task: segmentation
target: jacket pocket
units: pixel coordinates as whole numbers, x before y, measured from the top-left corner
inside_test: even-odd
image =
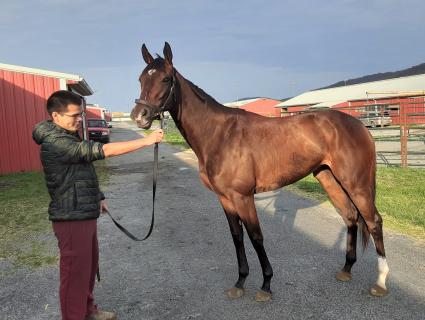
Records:
[[[98,185],[96,181],[88,180],[80,180],[75,182],[74,187],[75,185],[76,204],[78,209],[84,211],[94,211],[98,210],[99,204],[99,190]]]

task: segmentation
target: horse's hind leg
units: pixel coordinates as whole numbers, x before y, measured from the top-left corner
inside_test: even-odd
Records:
[[[374,197],[372,193],[362,190],[357,190],[357,192],[353,192],[350,196],[359,211],[367,226],[367,231],[372,235],[378,257],[378,278],[374,286],[371,288],[370,293],[375,296],[382,296],[388,293],[385,282],[389,272],[389,268],[386,260],[384,244],[383,240],[382,219],[381,215],[378,212],[374,202]],[[368,233],[366,237],[369,237]]]
[[[341,281],[347,281],[351,280],[351,270],[353,265],[356,261],[357,229],[358,230],[357,224],[358,212],[351,200],[328,168],[323,168],[313,173],[327,193],[334,206],[342,217],[347,226],[347,236],[346,259],[345,264],[340,272],[336,276],[337,279]]]
[[[247,196],[236,194],[232,197],[232,201],[246,229],[252,244],[258,256],[262,270],[263,276],[263,284],[260,291],[257,292],[256,296],[256,300],[260,302],[271,300],[271,294],[270,285],[273,274],[272,268],[267,256],[263,243],[263,237],[256,210],[253,195]]]
[[[243,230],[242,223],[233,206],[230,201],[223,197],[220,197],[220,201],[222,205],[226,215],[235,247],[236,251],[239,273],[239,277],[234,287],[226,291],[227,292],[228,297],[233,299],[242,297],[244,293],[244,284],[247,277],[249,273],[249,268],[246,256],[243,239]]]

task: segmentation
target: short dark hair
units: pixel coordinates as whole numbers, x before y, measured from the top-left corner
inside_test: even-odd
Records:
[[[82,97],[79,95],[73,92],[65,90],[61,90],[55,92],[48,98],[46,106],[47,107],[47,111],[50,115],[54,112],[61,112],[65,111],[70,104],[81,105],[82,101]]]

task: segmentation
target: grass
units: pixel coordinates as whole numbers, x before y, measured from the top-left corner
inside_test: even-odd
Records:
[[[178,146],[184,149],[186,149],[190,148],[189,146],[181,134],[175,126],[174,123],[170,123],[168,128],[167,128],[163,131],[165,132],[164,141],[165,142],[172,145]],[[149,134],[154,130],[141,130],[140,133],[145,134]],[[159,121],[155,120],[152,125],[155,126],[159,127]]]
[[[425,186],[423,182],[425,179],[425,170],[421,169],[411,169],[378,167],[377,174],[377,184],[376,205],[384,220],[384,226],[396,231],[409,235],[417,239],[425,240],[425,208],[424,204],[425,196]],[[308,198],[323,202],[329,201],[325,193],[316,179],[311,175],[286,188],[292,191]]]
[[[47,210],[50,199],[45,184],[43,172],[32,172],[30,173],[23,173],[6,175],[0,176],[0,261],[5,260],[9,262],[15,267],[26,267],[33,269],[47,265],[55,265],[58,261],[56,240],[52,234],[51,223],[48,219],[48,215]],[[96,169],[101,186],[107,184],[109,177],[109,170],[100,162]]]
[[[0,245],[2,249],[0,255],[1,260],[9,258],[12,263],[16,266],[25,266],[32,268],[47,264],[54,264],[57,260],[56,256],[49,254],[49,246],[37,238],[45,234],[51,229],[51,225],[48,221],[47,216],[47,211],[49,200],[49,196],[45,184],[43,174],[39,172],[15,174],[0,176]]]
[[[172,145],[180,146],[181,147],[188,150],[189,146],[180,133],[172,132],[167,132],[165,135],[164,141]]]

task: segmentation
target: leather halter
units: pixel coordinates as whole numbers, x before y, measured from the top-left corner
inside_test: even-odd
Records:
[[[175,74],[173,71],[173,75],[170,89],[168,93],[167,97],[162,105],[158,106],[156,106],[152,104],[146,100],[142,99],[135,99],[135,103],[137,104],[146,106],[155,112],[150,116],[152,120],[159,117],[161,120],[163,117],[163,113],[168,110],[167,107],[169,105],[170,101],[175,93],[175,85],[176,81]]]

